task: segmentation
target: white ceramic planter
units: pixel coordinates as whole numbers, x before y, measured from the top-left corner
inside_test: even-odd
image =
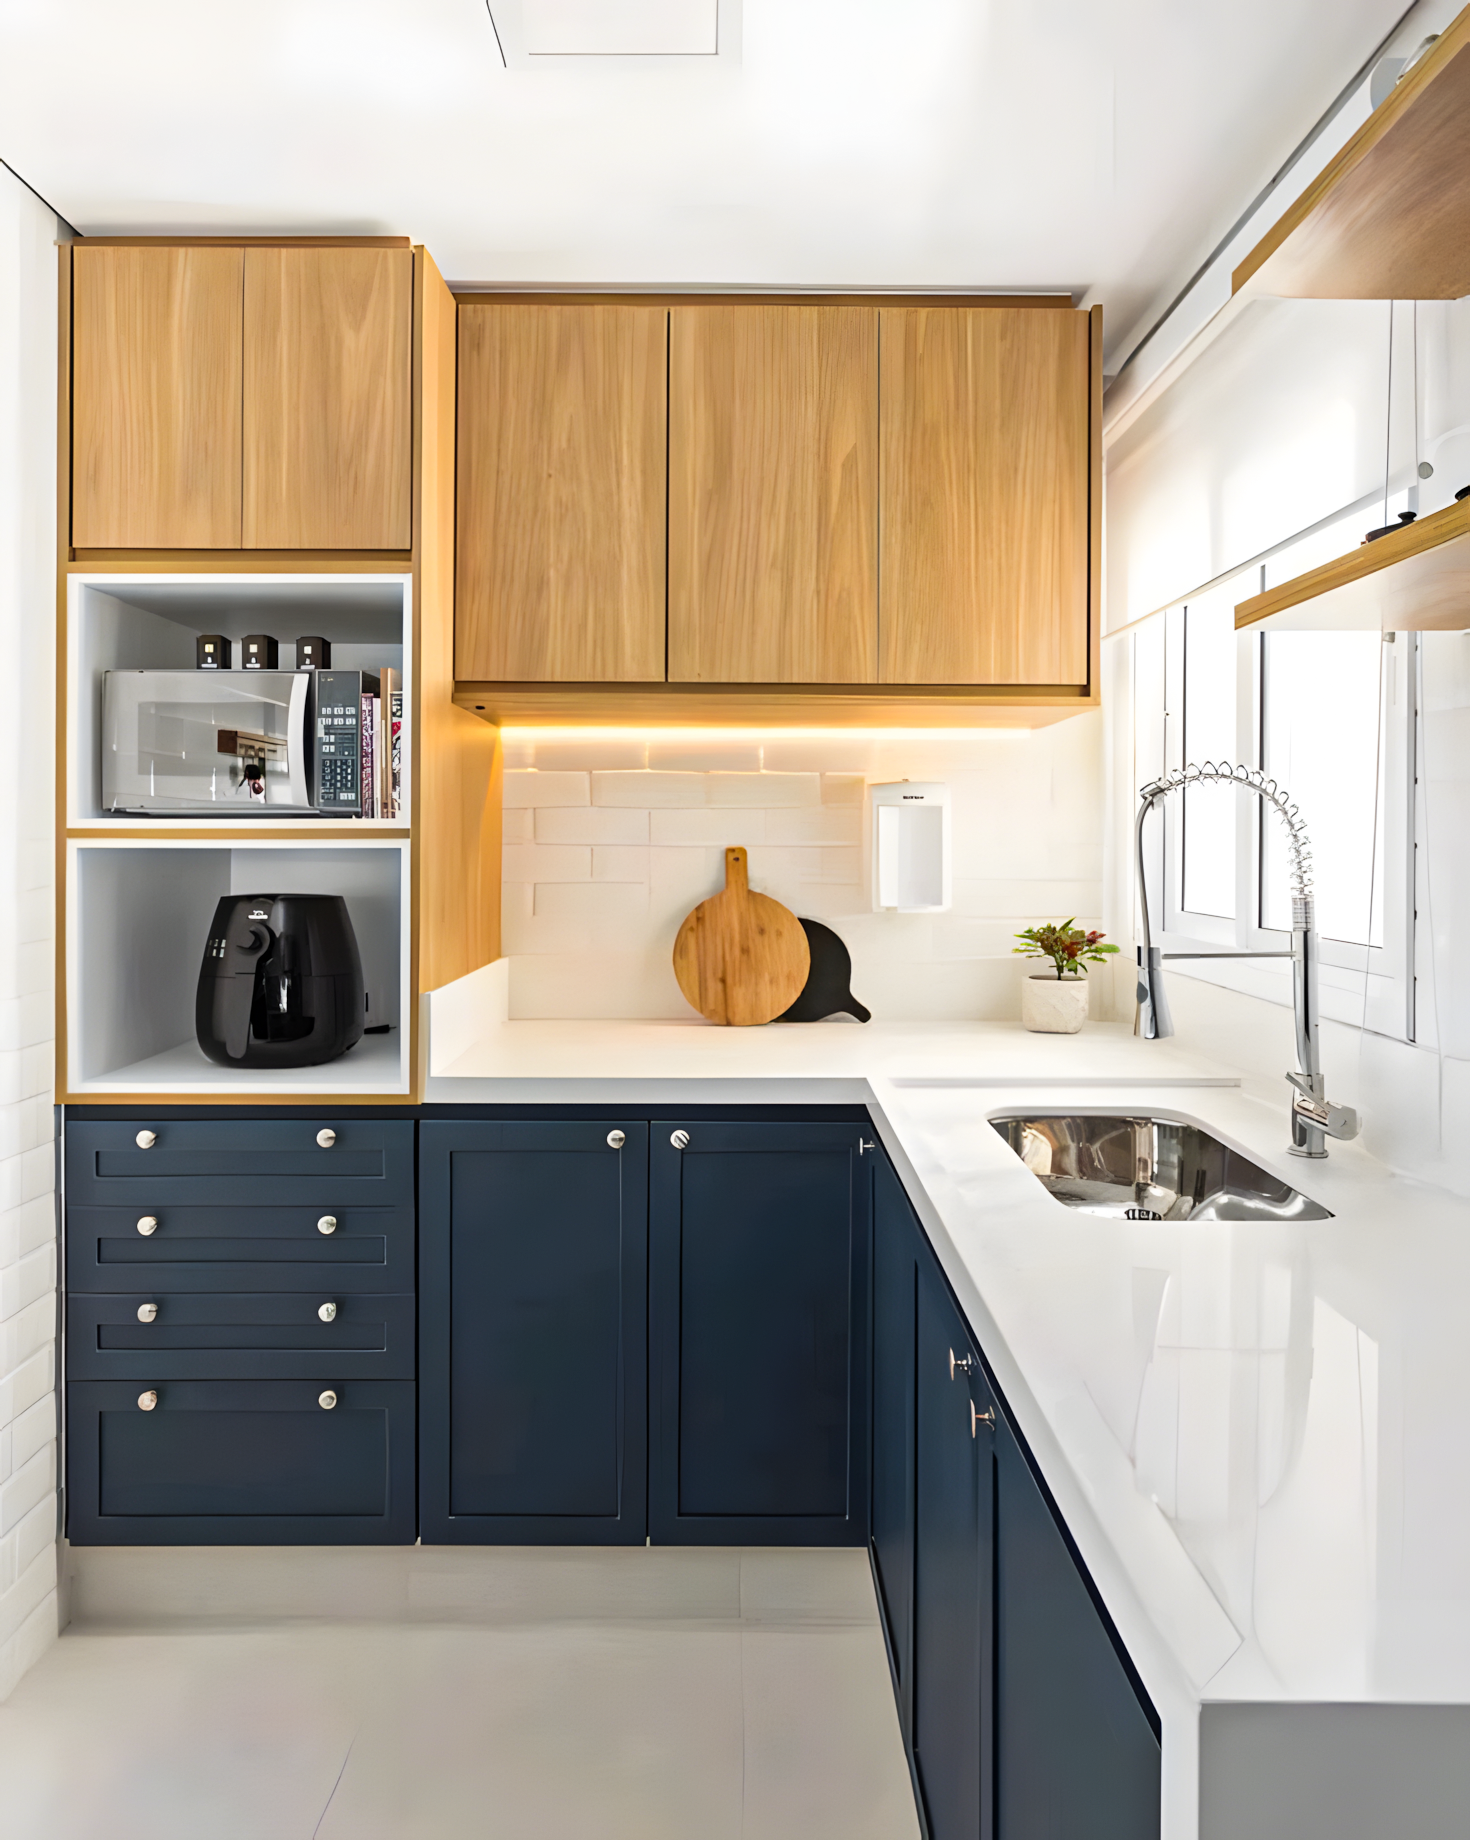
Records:
[[[1022,982],[1022,1020],[1025,1027],[1033,1032],[1078,1033],[1089,1014],[1089,979],[1085,976],[1069,976],[1059,979],[1053,974],[1029,975]]]

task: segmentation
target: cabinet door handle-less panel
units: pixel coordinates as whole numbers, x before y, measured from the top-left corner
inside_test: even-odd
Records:
[[[422,1535],[425,1541],[639,1543],[645,1538],[647,1124],[601,1122],[425,1121],[420,1130]]]
[[[333,1410],[325,1410],[321,1381],[161,1381],[142,1392],[134,1382],[75,1382],[68,1387],[68,1535],[74,1544],[169,1544],[411,1543],[415,1536],[415,1444],[412,1382],[339,1381]]]
[[[667,1121],[652,1127],[650,1224],[650,1531],[656,1542],[866,1545],[868,1521],[868,1298],[871,1161],[858,1163],[858,1129],[851,1125],[698,1123],[686,1133]]]

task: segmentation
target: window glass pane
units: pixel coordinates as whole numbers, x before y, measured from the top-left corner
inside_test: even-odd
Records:
[[[1379,821],[1380,668],[1383,645],[1377,632],[1265,634],[1262,679],[1262,766],[1288,792],[1303,816],[1310,841],[1318,931],[1325,937],[1362,945],[1382,943],[1382,899],[1374,877],[1375,836]],[[1285,825],[1269,811],[1263,821],[1261,925],[1285,930],[1291,925],[1289,862]]]
[[[1185,615],[1183,752],[1185,763],[1236,761],[1236,640],[1233,609],[1237,594],[1233,588],[1188,606]],[[1232,919],[1236,912],[1236,861],[1235,830],[1238,793],[1226,786],[1199,786],[1184,792],[1182,906],[1187,911]]]

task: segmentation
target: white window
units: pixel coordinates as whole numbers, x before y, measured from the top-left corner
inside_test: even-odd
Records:
[[[1235,632],[1234,605],[1258,589],[1256,571],[1213,588],[1168,614],[1146,643],[1163,646],[1162,670],[1139,672],[1140,691],[1150,679],[1163,690],[1162,767],[1223,760],[1259,768],[1285,788],[1301,813],[1310,839],[1317,924],[1321,942],[1321,1004],[1323,1015],[1413,1040],[1414,769],[1417,642],[1412,634]],[[1290,896],[1285,825],[1251,791],[1206,785],[1162,801],[1144,831],[1156,944],[1173,953],[1288,953],[1290,946]],[[1170,969],[1289,1004],[1291,970],[1285,959],[1200,959]]]

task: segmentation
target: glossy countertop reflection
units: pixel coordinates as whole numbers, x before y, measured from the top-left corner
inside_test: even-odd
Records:
[[[430,1084],[425,1099],[646,1104],[860,1099],[868,1104],[990,1364],[1143,1678],[1168,1718],[1207,1701],[1470,1700],[1470,1203],[1396,1177],[1355,1144],[1333,1144],[1324,1163],[1287,1156],[1288,1091],[1272,1105],[1245,1092],[1228,1069],[1104,1024],[1076,1038],[1030,1036],[1012,1024],[909,1024],[722,1030],[678,1024],[506,1022],[468,1044]],[[988,1123],[1019,1108],[1155,1114],[1201,1125],[1331,1211],[1330,1220],[1286,1222],[1128,1222],[1075,1213],[1050,1196]]]

